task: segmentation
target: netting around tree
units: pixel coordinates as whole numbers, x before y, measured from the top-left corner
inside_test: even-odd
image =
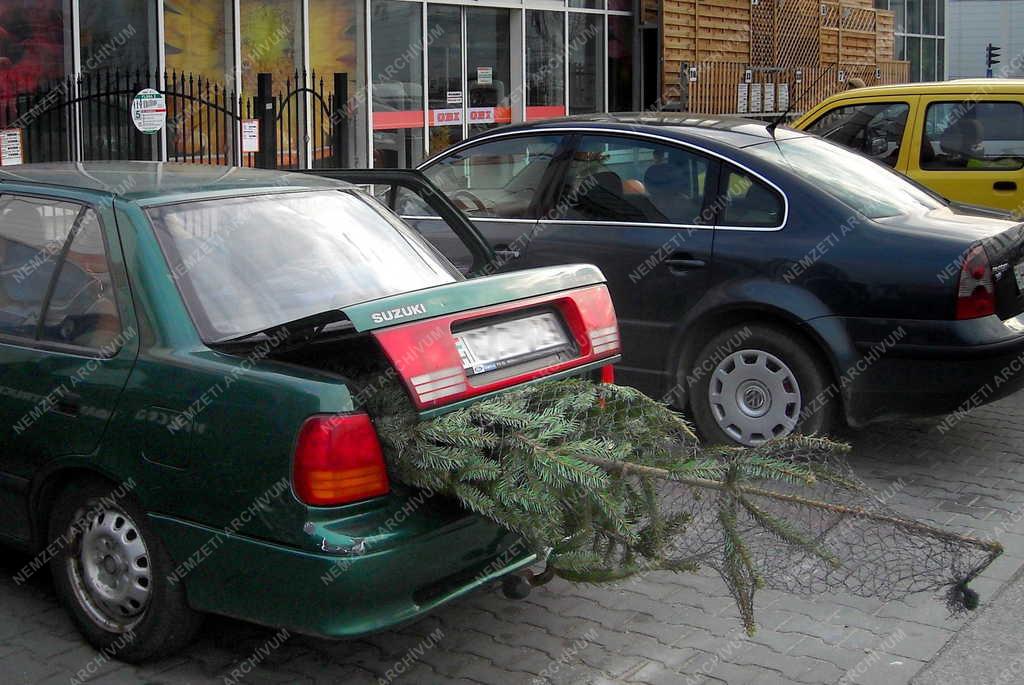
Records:
[[[854,474],[842,456],[848,447],[823,439],[795,437],[752,448],[703,447],[682,417],[632,388],[572,379],[535,383],[423,422],[397,382],[362,395],[375,422],[394,479],[457,498],[463,505],[520,534],[562,578],[578,582],[605,582],[652,570],[695,571],[702,567],[715,568],[729,588],[747,631],[754,631],[754,593],[762,587],[803,594],[840,591],[887,600],[922,592],[944,593],[952,611],[975,606],[977,598],[966,585],[1001,553],[1000,545],[962,536],[900,516]]]

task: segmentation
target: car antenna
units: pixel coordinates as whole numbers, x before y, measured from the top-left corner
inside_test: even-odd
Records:
[[[774,119],[767,125],[767,130],[774,140],[775,137],[775,130],[779,124],[783,122],[792,109],[794,103],[800,99],[806,92],[810,90],[835,66],[830,64],[810,85],[803,89],[799,95],[789,100],[786,110]]]

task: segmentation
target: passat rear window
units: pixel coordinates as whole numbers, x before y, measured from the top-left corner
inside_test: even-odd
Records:
[[[357,191],[282,193],[181,203],[151,208],[147,212],[166,258],[172,279],[176,281],[204,341],[212,342],[260,331],[286,322],[373,299],[448,283],[462,278],[455,269],[420,236],[369,197]]]
[[[746,148],[752,154],[783,165],[795,173],[864,215],[872,219],[925,212],[944,206],[943,202],[904,177],[884,166],[835,144],[814,137],[807,137],[766,142]]]

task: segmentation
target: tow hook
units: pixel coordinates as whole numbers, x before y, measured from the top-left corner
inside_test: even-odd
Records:
[[[527,598],[534,587],[538,587],[547,583],[554,578],[554,568],[548,563],[541,572],[536,573],[530,569],[525,569],[521,571],[507,575],[502,578],[502,592],[507,599],[520,600]]]

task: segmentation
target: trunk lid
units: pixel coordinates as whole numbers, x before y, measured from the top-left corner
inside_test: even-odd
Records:
[[[344,307],[340,309],[358,331],[370,331],[430,318],[582,287],[603,284],[605,279],[601,271],[593,265],[575,264],[531,269],[466,280],[416,291],[402,293]]]
[[[341,309],[357,331],[368,332],[375,338],[408,391],[415,407],[425,418],[519,384],[584,372],[619,360],[620,346],[617,319],[601,270],[589,265],[569,265],[520,271],[474,279],[360,303]]]

